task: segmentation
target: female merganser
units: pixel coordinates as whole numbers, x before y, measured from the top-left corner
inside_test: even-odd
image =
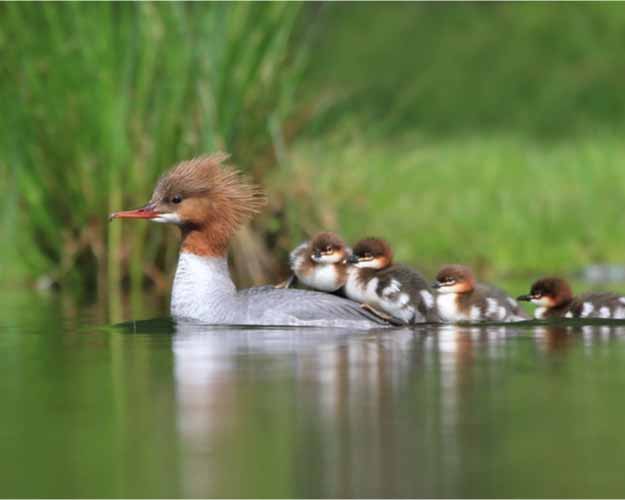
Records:
[[[590,318],[625,319],[625,297],[612,292],[594,292],[575,297],[569,284],[566,280],[559,278],[543,278],[534,283],[529,294],[520,296],[517,300],[530,301],[538,306],[535,310],[534,315],[536,319],[561,318]]]
[[[376,311],[380,311],[405,324],[412,324],[438,321],[433,293],[428,283],[418,272],[407,266],[400,264],[393,264],[393,256],[392,249],[386,241],[378,238],[368,238],[362,240],[355,245],[351,255],[348,259],[349,264],[345,292],[347,297],[371,307]]]
[[[440,318],[446,322],[488,321],[509,322],[529,319],[528,315],[522,311],[516,301],[501,290],[492,286],[475,282],[474,276],[470,268],[460,265],[449,265],[440,270],[432,286],[438,291],[436,301]]]
[[[233,168],[223,165],[228,156],[224,154],[215,154],[180,163],[160,179],[148,204],[140,209],[113,213],[110,218],[139,218],[178,225],[182,235],[181,248],[172,290],[171,313],[175,318],[185,318],[212,324],[265,325],[310,325],[332,327],[371,328],[389,324],[386,321],[363,309],[357,303],[334,295],[306,290],[278,289],[272,286],[258,287],[237,291],[230,277],[227,260],[228,242],[242,222],[259,211],[266,199],[259,188],[251,184]]]
[[[345,283],[347,275],[347,259],[350,253],[349,249],[339,236],[331,232],[323,232],[317,234],[309,241],[302,243],[291,252],[289,258],[290,267],[293,273],[284,286],[289,287],[297,279],[308,287],[325,292],[334,292],[341,288]]]

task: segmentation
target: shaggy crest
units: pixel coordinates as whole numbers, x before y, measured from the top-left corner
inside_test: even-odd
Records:
[[[190,160],[181,162],[163,175],[158,182],[152,197],[152,201],[169,200],[172,196],[179,195],[188,198],[199,196],[212,198],[219,202],[226,211],[220,215],[229,217],[231,224],[239,224],[259,211],[266,203],[266,197],[260,187],[251,183],[248,177],[242,174],[235,168],[223,163],[229,158],[228,154],[220,152],[195,158]]]

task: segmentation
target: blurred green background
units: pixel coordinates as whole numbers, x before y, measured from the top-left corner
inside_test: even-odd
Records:
[[[233,246],[233,262],[239,284],[279,280],[289,248],[319,229],[337,229],[351,242],[367,234],[389,238],[399,258],[431,274],[443,263],[458,261],[475,266],[483,280],[530,280],[540,273],[571,273],[591,263],[620,263],[625,241],[620,223],[625,201],[622,134],[625,129],[625,7],[619,4],[364,3],[52,4],[0,4],[0,170],[1,212],[0,281],[3,286],[58,287],[109,303],[112,311],[119,310],[123,290],[139,303],[147,288],[166,296],[178,246],[174,229],[140,223],[107,223],[108,212],[145,203],[159,174],[177,161],[217,149],[231,152],[232,161],[264,185],[271,196],[268,209],[240,234]]]

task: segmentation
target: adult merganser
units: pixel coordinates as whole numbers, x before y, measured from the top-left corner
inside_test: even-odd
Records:
[[[452,323],[456,322],[487,321],[509,322],[526,320],[530,317],[521,310],[517,302],[503,291],[490,285],[476,283],[474,276],[470,268],[460,265],[449,265],[440,270],[433,285],[437,292],[436,301],[440,317],[443,321]]]
[[[611,292],[598,292],[588,293],[575,297],[569,284],[566,280],[559,278],[543,278],[534,283],[529,294],[520,296],[517,300],[530,301],[538,306],[533,313],[536,319],[562,318],[590,318],[625,319],[625,297]]]
[[[293,273],[292,277],[287,280],[285,287],[290,286],[296,279],[312,289],[328,292],[334,292],[341,288],[345,283],[347,275],[347,258],[350,254],[350,250],[339,236],[331,232],[317,233],[310,241],[303,242],[290,253],[289,259],[290,267]]]
[[[371,328],[388,325],[386,321],[363,309],[357,303],[334,295],[306,290],[278,289],[272,286],[258,287],[237,291],[229,273],[227,255],[228,244],[236,230],[246,219],[258,212],[266,200],[260,189],[252,184],[236,170],[223,164],[229,155],[219,153],[182,162],[165,174],[158,182],[149,203],[140,209],[112,213],[111,218],[137,218],[178,225],[182,235],[181,248],[172,290],[171,315],[177,318],[185,318],[212,324],[262,325],[310,325],[332,327]]]
[[[348,259],[349,264],[347,280],[345,286],[345,293],[347,297],[372,307],[376,311],[380,311],[405,324],[412,324],[438,321],[433,293],[427,281],[416,270],[401,264],[393,264],[393,253],[391,247],[385,240],[377,238],[368,238],[362,240],[355,245],[351,255]]]

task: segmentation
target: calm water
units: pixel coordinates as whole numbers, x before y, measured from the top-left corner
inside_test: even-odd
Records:
[[[100,328],[100,318],[65,305],[59,298],[2,297],[4,312],[0,324],[0,497],[345,497],[349,496],[440,497],[621,497],[625,495],[625,325],[486,327],[448,327],[372,332],[305,329],[232,329],[176,325],[166,320],[132,323],[120,328]]]

